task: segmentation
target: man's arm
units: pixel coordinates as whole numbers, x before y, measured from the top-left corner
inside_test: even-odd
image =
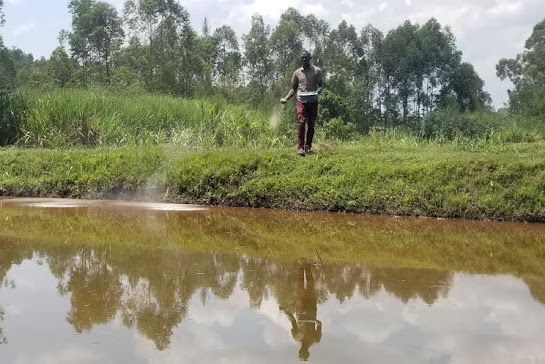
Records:
[[[292,330],[294,330],[298,328],[297,322],[295,318],[292,313],[291,313],[286,309],[283,307],[279,307],[280,310],[287,316],[289,320],[292,325]]]
[[[320,70],[317,75],[317,84],[318,88],[317,88],[316,92],[319,93],[323,90],[323,82],[322,71]]]
[[[279,101],[283,104],[285,104],[297,91],[299,85],[298,82],[298,77],[297,79],[295,72],[294,75],[292,77],[292,87],[289,91],[285,98],[283,98]]]
[[[321,321],[317,320],[316,321],[316,331],[315,342],[318,343],[320,342],[322,335],[322,325]]]

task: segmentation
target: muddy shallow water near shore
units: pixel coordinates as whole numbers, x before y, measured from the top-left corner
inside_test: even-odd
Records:
[[[153,204],[128,202],[37,199],[0,199],[0,363],[207,363],[211,362],[264,363],[292,363],[302,360],[318,363],[545,363],[541,334],[545,329],[545,225],[406,218]]]

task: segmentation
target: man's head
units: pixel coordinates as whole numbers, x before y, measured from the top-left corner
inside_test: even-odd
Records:
[[[307,68],[310,66],[311,54],[307,50],[303,50],[301,54],[301,63],[303,67],[303,68]]]
[[[308,349],[308,348],[303,349],[303,347],[299,352],[299,359],[302,361],[308,361],[309,357],[310,357],[310,353]]]

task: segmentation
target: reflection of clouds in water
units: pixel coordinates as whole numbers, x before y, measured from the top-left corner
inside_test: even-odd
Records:
[[[75,199],[53,198],[10,198],[0,201],[0,204],[12,205],[11,204],[37,208],[50,208],[54,209],[73,208],[91,207],[100,208],[110,207],[117,208],[124,208],[143,209],[161,211],[197,211],[208,210],[203,206],[188,204],[159,203],[131,201],[113,200],[89,200]]]
[[[377,349],[383,353],[395,351],[400,355],[405,352],[410,352],[420,362],[432,362],[446,357],[448,363],[491,363],[506,362],[521,363],[530,360],[545,360],[545,350],[542,346],[541,334],[545,329],[545,308],[530,297],[528,287],[519,279],[512,277],[498,277],[455,275],[452,287],[448,295],[439,299],[431,306],[418,299],[410,300],[407,307],[398,300],[385,298],[382,291],[368,301],[357,299],[350,300],[344,313],[336,310],[335,305],[325,304],[319,308],[324,321],[337,325],[338,330],[330,332],[346,345],[352,342],[356,345],[374,344],[372,351],[362,353],[362,358],[369,359]],[[374,304],[374,300],[380,300],[381,307]],[[388,362],[381,356],[380,362]]]
[[[179,363],[182,357],[184,362],[197,363],[280,363],[297,362],[297,349],[289,333],[289,322],[278,314],[278,305],[274,299],[264,300],[259,310],[249,310],[247,291],[237,289],[228,299],[224,300],[213,298],[203,307],[197,293],[190,302],[189,319],[185,320],[178,328],[173,335],[169,349],[164,351],[157,351],[153,342],[137,335],[140,342],[135,349],[139,356],[147,363]]]
[[[379,343],[383,342],[405,326],[398,317],[392,314],[392,312],[402,312],[406,307],[414,302],[419,302],[421,306],[423,301],[418,299],[412,300],[406,305],[401,302],[402,301],[392,294],[387,292],[382,288],[369,299],[357,295],[340,306],[333,298],[318,307],[318,315],[324,326],[324,332],[327,333],[329,328],[336,328],[341,326],[348,337],[353,336],[362,342],[369,343]]]
[[[5,313],[6,314],[11,316],[15,316],[20,315],[22,314],[24,310],[24,306],[20,304],[13,304],[6,306]]]
[[[204,306],[200,301],[199,293],[195,294],[189,304],[189,313],[188,317],[196,324],[207,326],[211,326],[232,327],[235,318],[233,312],[240,312],[248,309],[248,296],[244,294],[240,291],[236,291],[226,300],[217,299],[212,293],[208,292],[210,299]]]
[[[82,364],[97,364],[95,363],[108,364],[113,362],[108,360],[98,353],[90,349],[76,346],[72,346],[60,350],[56,352],[48,352],[40,354],[38,358],[30,358],[22,356],[15,360],[13,364],[34,364],[38,363],[43,364],[71,364],[75,363]]]
[[[484,363],[511,362],[520,362],[525,357],[545,360],[545,349],[542,345],[540,336],[545,331],[545,308],[530,297],[528,288],[522,281],[513,277],[494,277],[457,275],[453,286],[447,298],[439,301],[428,311],[422,312],[421,319],[418,323],[421,330],[430,333],[429,345],[434,344],[440,349],[451,353],[453,363],[463,363],[477,360]],[[456,305],[456,312],[452,311],[452,304]],[[447,346],[445,342],[453,343],[453,347]]]

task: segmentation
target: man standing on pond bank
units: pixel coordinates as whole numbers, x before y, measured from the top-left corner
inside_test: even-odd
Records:
[[[284,104],[297,92],[297,102],[296,106],[297,116],[297,132],[298,154],[302,156],[313,153],[312,148],[312,144],[318,111],[318,94],[322,91],[323,85],[321,69],[311,64],[311,54],[307,51],[302,51],[301,58],[302,67],[296,70],[293,75],[291,82],[292,87],[286,97],[279,101]]]

